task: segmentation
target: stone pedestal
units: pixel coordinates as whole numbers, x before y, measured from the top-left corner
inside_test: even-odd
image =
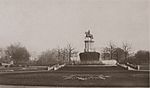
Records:
[[[84,52],[79,54],[80,57],[80,61],[83,62],[90,62],[99,61],[100,55],[100,53],[96,52]]]

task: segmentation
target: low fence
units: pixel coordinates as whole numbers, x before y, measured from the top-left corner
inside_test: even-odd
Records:
[[[127,70],[140,70],[140,69],[139,65],[135,65],[127,63],[125,64],[121,64],[117,63],[117,65]]]

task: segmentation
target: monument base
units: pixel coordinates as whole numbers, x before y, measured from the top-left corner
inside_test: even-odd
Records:
[[[79,54],[81,63],[90,63],[88,62],[92,63],[99,62],[100,54],[101,53],[95,52],[84,52]]]

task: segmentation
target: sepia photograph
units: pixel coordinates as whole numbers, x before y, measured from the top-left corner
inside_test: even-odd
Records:
[[[0,88],[70,88],[94,88],[92,87],[103,88],[149,88],[150,84],[149,80],[150,72],[150,26],[150,0],[0,0]]]

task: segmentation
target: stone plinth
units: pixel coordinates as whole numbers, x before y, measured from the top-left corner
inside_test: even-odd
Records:
[[[99,61],[100,55],[100,53],[96,52],[84,52],[79,54],[80,57],[80,61],[83,62],[90,62]]]

